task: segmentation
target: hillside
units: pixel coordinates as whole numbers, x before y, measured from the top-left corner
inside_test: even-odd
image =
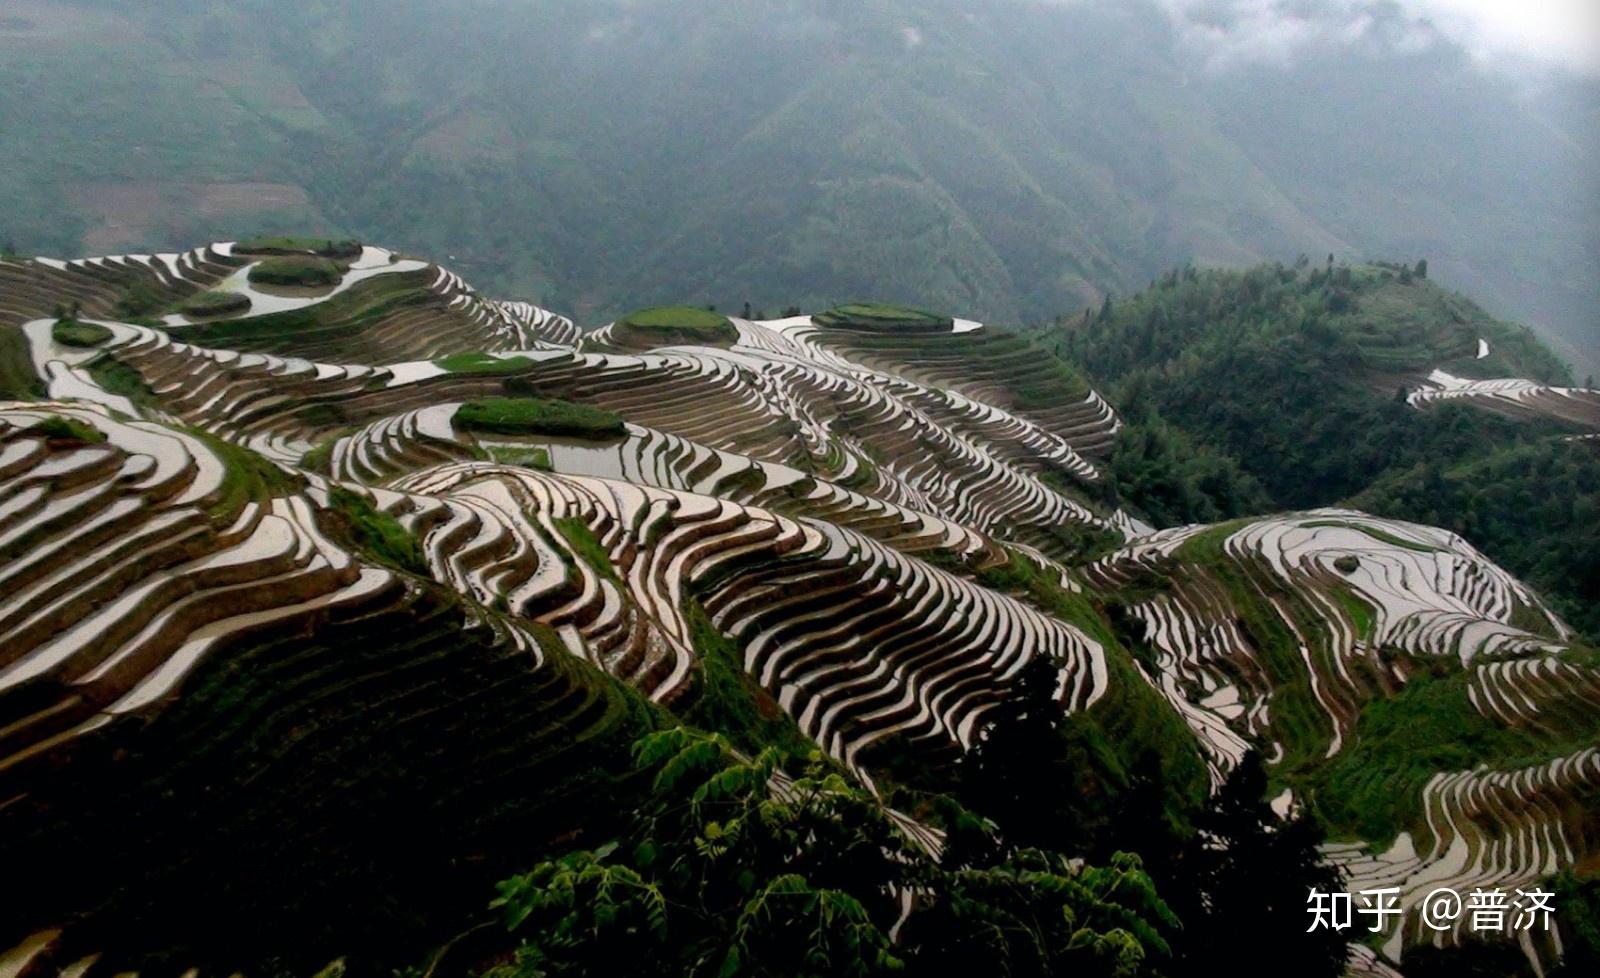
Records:
[[[1154,530],[1148,500],[1229,508],[1289,490],[1214,427],[1166,428],[1148,405],[1132,420],[1040,339],[937,313],[863,302],[767,321],[656,306],[585,335],[546,309],[486,298],[446,266],[372,246],[310,238],[217,243],[182,253],[0,263],[0,563],[0,857],[28,892],[0,922],[1,963],[15,975],[393,973],[687,972],[712,960],[724,974],[794,973],[849,960],[860,974],[977,972],[999,961],[1023,974],[1213,975],[1234,953],[1205,935],[1271,914],[1288,937],[1256,967],[1342,974],[1343,940],[1302,936],[1304,889],[1280,867],[1318,852],[1355,886],[1392,881],[1411,899],[1439,884],[1529,886],[1564,871],[1590,872],[1599,853],[1600,666],[1558,610],[1458,534],[1398,519],[1325,506]],[[1406,321],[1448,308],[1496,345],[1482,369],[1558,370],[1537,344],[1412,278],[1426,302],[1381,304],[1399,280],[1361,269],[1332,325],[1296,346],[1256,308],[1203,326],[1173,315],[1185,351],[1143,398],[1201,383],[1213,328],[1236,349],[1319,350],[1364,308],[1390,310],[1338,350],[1348,368],[1304,375],[1432,424],[1437,415],[1528,425],[1471,405],[1398,404],[1393,381],[1478,354],[1460,330]],[[1252,292],[1266,308],[1310,309],[1309,271],[1185,275],[1077,330],[1102,341],[1152,308]],[[1128,432],[1166,447],[1205,437],[1193,496],[1163,495],[1128,455]],[[1118,391],[1147,366],[1053,334]],[[1391,963],[1431,937],[1413,912],[1380,939]],[[287,258],[334,281],[290,289],[263,283]],[[1558,918],[1569,956],[1588,952],[1576,897]],[[1363,945],[1348,974],[1394,974]],[[954,935],[999,918],[993,941],[962,944]],[[1531,959],[1555,965],[1555,938],[1523,945]],[[1284,881],[1276,897],[1259,890],[1263,865]],[[1406,496],[1399,477],[1370,490]],[[1407,344],[1381,327],[1405,320]]]
[[[1237,266],[1298,255],[1428,257],[1437,277],[1481,297],[1500,315],[1535,322],[1581,374],[1600,372],[1593,225],[1597,150],[1587,121],[1593,83],[1556,78],[1534,89],[1480,67],[1424,24],[1377,24],[1419,43],[1217,71],[1178,38],[1162,4],[872,2],[805,7],[765,0],[691,6],[655,2],[547,3],[324,3],[24,0],[0,23],[0,152],[11,162],[0,176],[0,246],[40,255],[176,250],[208,237],[305,229],[366,236],[450,260],[484,289],[562,309],[593,326],[665,296],[732,309],[824,308],[864,294],[961,311],[989,322],[1029,323],[1136,289],[1176,262]],[[1379,4],[1369,20],[1401,16]]]
[[[1467,299],[1440,287],[1410,266],[1301,266],[1264,265],[1242,272],[1173,271],[1130,299],[1064,319],[1046,333],[1064,359],[1083,366],[1131,422],[1111,459],[1112,485],[1146,517],[1173,523],[1229,517],[1272,508],[1305,508],[1346,503],[1376,514],[1455,529],[1542,591],[1587,635],[1600,634],[1593,569],[1600,553],[1592,516],[1600,502],[1600,458],[1588,436],[1600,431],[1600,391],[1574,386],[1568,370],[1526,329],[1496,321]]]

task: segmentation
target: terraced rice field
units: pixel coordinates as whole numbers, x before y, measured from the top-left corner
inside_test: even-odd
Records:
[[[1442,370],[1433,370],[1421,385],[1407,394],[1407,403],[1420,408],[1448,402],[1466,403],[1515,418],[1551,418],[1591,431],[1600,430],[1600,391],[1584,388],[1557,387],[1517,378],[1474,380],[1460,378]]]
[[[1386,936],[1383,950],[1391,961],[1401,960],[1407,942],[1464,940],[1465,928],[1443,933],[1423,928],[1416,906],[1434,887],[1531,887],[1561,869],[1592,858],[1600,846],[1586,817],[1600,799],[1596,748],[1600,735],[1600,671],[1572,657],[1567,626],[1532,593],[1453,533],[1343,510],[1320,510],[1214,527],[1195,526],[1158,531],[1095,563],[1086,574],[1096,588],[1122,595],[1157,663],[1156,684],[1195,732],[1219,775],[1252,745],[1266,744],[1286,788],[1283,807],[1310,804],[1347,840],[1328,845],[1327,853],[1345,869],[1349,891],[1398,885],[1410,914]],[[1430,753],[1461,757],[1459,743],[1491,744],[1466,771],[1428,767]],[[1369,807],[1382,807],[1396,838],[1360,840],[1360,827],[1381,822]],[[1327,794],[1354,797],[1369,808],[1366,821],[1343,822],[1351,805],[1332,805]],[[1552,960],[1552,946],[1511,934],[1524,942],[1530,957]],[[1432,694],[1441,714],[1411,709],[1412,694]]]
[[[867,331],[811,320],[728,320],[714,343],[646,342],[612,328],[582,334],[570,320],[530,305],[486,300],[448,269],[367,246],[322,290],[270,291],[249,285],[250,256],[221,243],[179,255],[0,262],[0,327],[23,339],[13,372],[35,376],[43,399],[0,404],[0,857],[34,884],[27,912],[0,922],[0,975],[170,971],[167,948],[187,948],[178,968],[229,974],[237,961],[264,960],[291,935],[335,935],[355,885],[433,906],[481,906],[485,851],[534,852],[626,787],[625,746],[637,732],[703,695],[694,621],[709,622],[787,723],[870,787],[872,747],[892,741],[963,751],[1021,668],[1041,656],[1057,669],[1059,706],[1072,712],[1137,701],[1188,725],[1217,779],[1253,745],[1276,760],[1284,806],[1316,806],[1341,758],[1374,742],[1370,704],[1403,701],[1429,677],[1510,746],[1467,767],[1392,772],[1393,837],[1362,838],[1351,824],[1331,852],[1358,881],[1529,883],[1600,850],[1580,817],[1600,783],[1593,738],[1600,674],[1569,649],[1569,630],[1537,597],[1454,534],[1335,509],[1163,531],[1085,503],[1119,421],[1110,404],[1026,340],[961,319],[939,331]],[[614,412],[624,423],[588,438],[462,427],[461,405],[498,398],[553,398]],[[984,586],[985,572],[1027,556],[1063,600]],[[247,293],[248,308],[196,320],[180,310],[200,292]],[[58,343],[53,326],[65,309],[108,334],[90,346]],[[202,867],[225,852],[252,884],[214,895]],[[374,934],[429,934],[387,904],[370,919]],[[1422,935],[1408,918],[1384,947],[1391,961]],[[1122,546],[1090,565],[1080,551],[1086,532]],[[246,944],[219,915],[261,915]],[[395,851],[428,873],[394,879]],[[1351,973],[1390,974],[1366,951]],[[207,945],[208,925],[234,943]]]

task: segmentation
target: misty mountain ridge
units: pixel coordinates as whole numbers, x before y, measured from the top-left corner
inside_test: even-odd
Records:
[[[1298,256],[1429,258],[1436,279],[1471,292],[1498,315],[1535,322],[1582,375],[1597,370],[1595,82],[1557,74],[1538,80],[1487,69],[1441,34],[1390,5],[1372,4],[1352,41],[1343,4],[1301,31],[1319,39],[1248,57],[1213,40],[1238,38],[1238,9],[1097,3],[794,4],[745,0],[713,7],[642,3],[566,6],[493,3],[358,5],[190,4],[29,3],[0,28],[0,80],[14,93],[0,137],[12,165],[0,185],[17,209],[0,231],[19,251],[69,254],[151,250],[249,230],[351,232],[452,261],[485,288],[569,310],[592,324],[664,296],[726,308],[822,307],[862,295],[962,310],[990,322],[1040,322],[1137,289],[1176,264],[1243,265]],[[130,84],[150,97],[124,105]]]

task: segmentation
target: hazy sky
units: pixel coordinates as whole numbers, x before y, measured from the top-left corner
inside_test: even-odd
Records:
[[[1217,67],[1244,61],[1284,62],[1310,46],[1333,44],[1354,45],[1379,43],[1393,47],[1426,46],[1441,35],[1463,46],[1479,61],[1513,68],[1560,67],[1600,78],[1600,0],[1157,0],[1170,14],[1184,40],[1202,50]]]

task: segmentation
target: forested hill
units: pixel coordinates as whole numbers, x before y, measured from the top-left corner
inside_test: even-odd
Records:
[[[1347,502],[1365,511],[1454,529],[1546,593],[1578,628],[1600,635],[1600,453],[1587,435],[1600,429],[1600,395],[1574,386],[1569,369],[1527,329],[1495,320],[1469,300],[1430,281],[1425,264],[1349,266],[1302,262],[1295,266],[1265,265],[1238,272],[1186,268],[1169,272],[1138,295],[1066,317],[1051,328],[1056,350],[1103,385],[1128,421],[1110,461],[1114,492],[1159,524],[1229,518],[1268,508],[1294,509]]]
[[[1574,84],[1530,94],[1391,5],[1369,5],[1372,43],[1286,65],[1214,66],[1184,44],[1167,3],[890,0],[804,4],[758,0],[689,5],[661,0],[388,2],[27,0],[0,15],[1,246],[56,257],[189,248],[196,240],[296,231],[357,235],[449,262],[483,289],[564,310],[588,326],[665,297],[734,309],[821,308],[865,295],[947,309],[993,323],[1038,322],[1112,292],[1128,294],[1174,263],[1237,266],[1299,254],[1431,258],[1437,276],[1562,341],[1564,355],[1600,371],[1595,242],[1594,131],[1572,107],[1593,104],[1592,89]],[[1382,44],[1385,33],[1412,39],[1402,51]]]

